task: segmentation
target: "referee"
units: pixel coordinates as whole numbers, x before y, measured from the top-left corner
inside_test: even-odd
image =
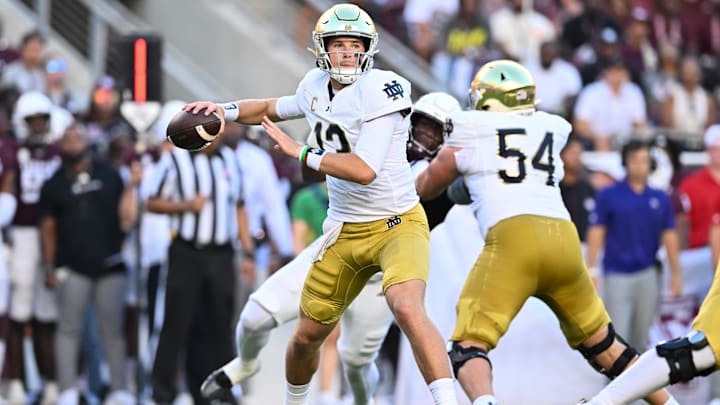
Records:
[[[147,199],[147,209],[152,212],[171,214],[175,236],[169,248],[169,256],[164,318],[152,373],[153,399],[158,404],[170,404],[178,393],[175,385],[180,355],[186,348],[192,325],[199,323],[207,327],[201,340],[204,347],[187,351],[187,364],[193,364],[193,370],[187,370],[189,387],[196,404],[208,403],[198,395],[200,381],[193,383],[193,375],[198,374],[202,378],[213,370],[213,365],[225,363],[233,357],[233,318],[236,278],[233,259],[238,238],[245,258],[242,271],[246,273],[254,272],[253,249],[242,197],[242,177],[236,155],[220,142],[216,142],[199,152],[190,152],[176,147],[162,157],[153,176],[146,178],[142,193]]]

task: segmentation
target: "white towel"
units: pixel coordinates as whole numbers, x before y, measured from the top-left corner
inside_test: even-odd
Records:
[[[323,239],[318,249],[313,256],[313,262],[316,262],[322,260],[324,254],[336,241],[342,229],[343,223],[332,220],[330,218],[326,218],[323,224]]]

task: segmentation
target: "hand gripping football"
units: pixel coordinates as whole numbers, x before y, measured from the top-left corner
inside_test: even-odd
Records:
[[[166,132],[167,139],[174,145],[181,148],[193,151],[199,150],[208,146],[219,134],[221,126],[221,119],[215,112],[206,117],[204,109],[195,114],[189,111],[179,111],[171,120],[168,125]]]

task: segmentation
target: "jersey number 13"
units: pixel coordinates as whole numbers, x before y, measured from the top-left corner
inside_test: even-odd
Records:
[[[504,183],[514,184],[523,182],[527,175],[526,164],[527,155],[519,149],[508,146],[506,137],[516,135],[523,136],[527,135],[526,130],[521,128],[514,129],[501,129],[497,131],[498,139],[499,155],[504,159],[512,158],[516,159],[518,167],[517,174],[510,174],[504,169],[498,171],[498,175]],[[553,134],[547,131],[532,159],[532,168],[547,173],[546,185],[551,186],[555,185],[553,174],[555,168],[553,160]],[[547,153],[546,162],[543,161]]]

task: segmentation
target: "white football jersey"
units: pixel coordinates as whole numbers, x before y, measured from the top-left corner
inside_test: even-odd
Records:
[[[448,146],[463,148],[455,154],[457,171],[466,177],[466,183],[473,201],[472,206],[484,238],[489,229],[503,219],[519,215],[527,214],[566,219],[570,217],[561,197],[559,183],[564,175],[563,163],[560,157],[560,152],[567,141],[572,126],[559,116],[539,111],[525,114],[478,111],[462,111],[451,116],[453,131],[445,143]]]
[[[407,111],[412,107],[410,82],[393,72],[374,69],[360,76],[356,82],[334,93],[331,88],[328,74],[318,69],[312,69],[300,83],[295,96],[297,104],[303,113],[311,128],[307,143],[328,151],[342,153],[353,152],[357,143],[363,123],[388,114]],[[328,218],[341,222],[368,222],[407,212],[419,201],[414,185],[413,177],[406,156],[406,145],[410,116],[406,116],[388,135],[392,137],[388,150],[379,147],[377,153],[384,153],[384,162],[373,182],[366,186],[327,175],[329,203]]]

